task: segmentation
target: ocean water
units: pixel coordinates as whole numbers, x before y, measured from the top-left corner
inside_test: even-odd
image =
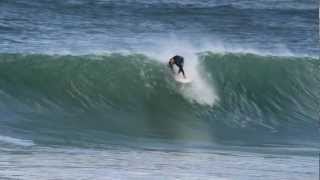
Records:
[[[262,179],[319,179],[319,159],[320,89],[319,2],[315,0],[300,1],[296,0],[239,0],[213,1],[203,0],[161,0],[125,0],[121,1],[109,0],[0,0],[0,179],[222,179],[251,180]],[[168,59],[177,54],[184,56],[186,74],[194,80],[191,84],[180,84],[174,81],[167,66]]]

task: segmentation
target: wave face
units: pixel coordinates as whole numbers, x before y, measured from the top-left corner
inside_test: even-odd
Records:
[[[116,137],[137,137],[155,139],[182,140],[198,142],[219,143],[241,142],[248,143],[284,143],[304,141],[313,143],[318,141],[318,114],[320,98],[320,59],[308,58],[280,57],[230,53],[221,54],[208,52],[198,54],[197,76],[192,85],[182,85],[174,82],[166,65],[142,54],[134,54],[126,55],[118,54],[74,56],[68,55],[46,55],[0,54],[0,127],[2,135],[7,136],[31,138],[34,143],[65,144],[103,143],[108,139],[112,139]],[[192,72],[192,67],[186,67],[188,73]]]

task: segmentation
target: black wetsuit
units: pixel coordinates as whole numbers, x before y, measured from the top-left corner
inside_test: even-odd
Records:
[[[172,58],[174,61],[172,65],[169,61],[169,66],[173,71],[173,64],[177,65],[179,69],[178,71],[178,75],[181,71],[182,72],[184,77],[185,77],[185,75],[183,67],[184,62],[184,58],[181,56],[175,55],[177,56],[175,56]]]

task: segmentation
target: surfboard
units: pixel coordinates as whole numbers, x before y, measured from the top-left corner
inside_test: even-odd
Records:
[[[193,82],[192,81],[192,79],[188,78],[189,77],[185,78],[180,76],[175,76],[175,80],[180,83],[184,83],[185,84]]]

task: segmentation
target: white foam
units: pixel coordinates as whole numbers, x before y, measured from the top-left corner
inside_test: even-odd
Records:
[[[183,49],[189,50],[190,47],[196,53],[205,51],[209,51],[217,53],[251,53],[261,55],[286,56],[309,56],[311,55],[293,53],[282,43],[273,44],[272,47],[263,49],[254,46],[254,44],[230,42],[221,39],[220,37],[213,34],[207,34],[203,33],[200,37],[199,34],[194,37],[191,35],[182,35],[168,32],[168,34],[160,34],[154,37],[154,34],[146,35],[143,39],[135,37],[129,38],[123,38],[123,42],[112,46],[113,40],[109,39],[104,36],[98,36],[93,39],[86,41],[79,39],[72,39],[72,43],[66,47],[58,43],[60,42],[52,43],[44,43],[52,45],[33,53],[44,53],[52,55],[58,54],[59,55],[69,55],[104,54],[116,53],[127,54],[138,53],[158,55],[161,53],[165,56],[169,52],[175,52],[171,50],[185,51]],[[103,39],[103,42],[98,41]]]
[[[173,56],[178,54],[185,58],[185,63],[184,67],[186,76],[192,78],[192,83],[186,86],[182,86],[179,91],[181,92],[184,97],[193,102],[200,103],[198,104],[213,106],[219,99],[214,87],[211,82],[209,83],[205,73],[200,66],[199,60],[197,54],[198,53],[205,50],[207,48],[200,47],[196,47],[187,41],[182,40],[178,40],[174,38],[173,39],[169,39],[164,42],[160,42],[159,45],[158,51],[153,50],[146,52],[142,52],[154,58],[155,56],[161,63],[167,64],[169,59]]]
[[[195,54],[203,52],[211,52],[224,54],[225,53],[250,53],[264,56],[268,55],[279,56],[300,56],[291,52],[285,45],[280,43],[278,44],[274,44],[272,49],[258,49],[249,44],[236,44],[227,42],[222,40],[218,37],[213,35],[208,36],[204,35],[201,39],[200,37],[194,38],[193,37],[183,38],[178,37],[174,34],[170,34],[167,38],[155,38],[150,40],[149,46],[143,46],[130,52],[135,53],[137,51],[143,53],[143,54],[152,55],[151,57],[158,57],[160,54],[160,57],[168,56],[171,54],[183,54],[181,53]]]
[[[32,140],[29,140],[19,139],[7,136],[0,136],[0,142],[6,143],[8,144],[12,144],[22,146],[33,146],[34,144]]]

